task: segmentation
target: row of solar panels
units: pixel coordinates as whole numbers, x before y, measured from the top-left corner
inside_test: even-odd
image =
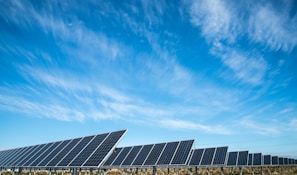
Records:
[[[67,140],[32,146],[0,151],[0,167],[65,167],[99,167],[106,158],[111,154],[113,149],[115,148],[121,137],[125,134],[126,130],[119,131],[102,134],[90,136]]]
[[[187,165],[192,166],[208,167],[213,166],[233,166],[231,167],[238,166],[268,166],[289,165],[297,165],[297,160],[293,159],[280,157],[276,156],[267,155],[263,155],[260,153],[250,153],[247,151],[243,151],[227,152],[227,147],[217,147],[219,148],[214,148],[196,149],[192,150],[190,158],[187,164]]]
[[[224,147],[197,149],[191,149],[195,140],[190,140],[153,144],[116,148],[117,144],[127,130],[119,131],[96,135],[73,139],[26,147],[0,151],[0,168],[22,167],[29,168],[69,168],[73,167],[96,168],[124,168],[160,166],[191,166],[189,167],[234,166],[288,165],[297,164],[297,160],[267,155],[262,156],[262,153],[249,154],[248,151],[228,152],[228,147]]]
[[[113,153],[107,160],[103,165],[103,167],[127,167],[134,166],[132,167],[155,166],[160,166],[164,165],[167,166],[176,165],[174,166],[181,165],[185,165],[188,159],[190,151],[191,151],[194,140],[186,140],[182,141],[163,143],[144,145],[129,147],[125,147],[117,148]]]

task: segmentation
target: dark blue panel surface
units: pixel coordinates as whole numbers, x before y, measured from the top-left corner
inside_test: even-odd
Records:
[[[85,137],[68,153],[57,165],[57,166],[62,167],[68,166],[69,163],[83,150],[94,137],[95,136],[87,136],[89,137]]]
[[[227,153],[228,147],[218,147],[216,150],[213,162],[212,164],[215,165],[224,165],[225,163]]]
[[[262,154],[260,153],[254,153],[253,156],[253,165],[256,166],[260,166],[262,163]]]
[[[173,159],[170,164],[173,165],[185,165],[189,156],[191,150],[194,142],[194,140],[188,140],[184,141],[181,141],[179,145],[173,158]]]
[[[142,165],[148,155],[151,150],[153,146],[154,145],[144,145],[142,149],[136,158],[133,163],[133,165]]]
[[[244,166],[248,165],[248,151],[240,151],[238,155],[238,157],[237,166]]]
[[[130,152],[127,156],[125,160],[123,161],[122,166],[127,166],[131,165],[136,157],[140,151],[142,147],[143,146],[134,146]]]
[[[91,155],[95,150],[96,148],[100,146],[100,145],[103,141],[108,135],[108,133],[105,134],[97,135],[77,157],[71,162],[70,166],[81,166]]]
[[[42,154],[52,143],[48,143],[50,144],[44,144],[40,149],[36,151],[36,154],[35,154],[22,165],[23,167],[27,167],[34,161],[38,158],[38,156]]]
[[[97,167],[101,165],[103,161],[105,161],[107,157],[107,156],[111,154],[113,150],[112,150],[116,145],[124,134],[125,134],[126,130],[122,130],[120,131],[114,132],[110,133],[110,134],[104,141],[94,152],[90,157],[83,165],[84,166],[88,166]]]
[[[279,165],[284,165],[284,158],[280,157],[279,158]]]
[[[248,158],[248,165],[252,165],[253,163],[253,154],[251,153],[249,153]]]
[[[200,165],[202,166],[211,165],[212,163],[213,157],[215,152],[215,148],[206,148],[203,155]]]
[[[170,164],[171,161],[173,157],[179,143],[180,142],[169,142],[171,143],[167,143],[161,156],[160,157],[160,158],[157,163],[159,165],[166,165]]]
[[[288,158],[284,158],[284,165],[288,165]]]
[[[20,167],[21,166],[26,162],[33,156],[34,156],[37,151],[38,153],[38,149],[39,151],[41,147],[45,145],[45,144],[41,145],[32,146],[34,147],[31,149],[30,150],[23,158],[16,163],[16,166]]]
[[[189,163],[189,165],[198,166],[200,165],[200,161],[201,161],[204,150],[205,149],[195,149]]]
[[[112,164],[115,160],[122,150],[124,148],[120,147],[122,148],[116,148],[111,155],[104,164],[104,166],[111,166]]]
[[[18,153],[19,154],[14,155],[11,160],[7,162],[6,161],[5,166],[11,167],[14,167],[14,162],[18,160],[17,159],[23,155],[25,152],[26,154],[26,152],[29,148],[30,147],[25,147],[21,149]]]
[[[121,165],[124,160],[127,156],[130,151],[131,151],[132,147],[124,147],[120,154],[118,156],[113,163],[112,166],[117,166]]]
[[[11,162],[22,152],[23,148],[16,148],[18,149],[14,149],[12,153],[10,154],[8,158],[6,158],[6,160],[1,163],[5,166],[8,166],[10,162]]]
[[[82,141],[82,138],[78,138],[71,140],[71,142],[60,152],[47,164],[47,166],[52,167],[56,166],[57,163],[62,160],[64,156],[68,154],[75,146],[75,144],[76,146],[81,139]]]
[[[69,144],[71,140],[64,140],[66,141],[62,141],[62,143],[61,143],[50,153],[49,154],[47,157],[38,164],[39,167],[43,167],[47,165],[55,156],[59,154],[59,152],[61,152],[67,144]]]
[[[272,156],[272,165],[278,165],[278,156]]]
[[[147,158],[144,164],[145,165],[155,165],[163,150],[165,146],[165,143],[161,143],[159,144],[155,144],[153,148]]]
[[[60,142],[55,142],[49,146],[48,149],[41,154],[40,155],[36,160],[32,162],[32,164],[28,165],[31,167],[36,166],[49,154],[52,150],[56,148],[56,146],[60,144]]]
[[[264,159],[263,162],[264,165],[271,165],[271,155],[264,155],[263,158]]]
[[[238,153],[239,152],[229,152],[228,157],[227,166],[236,166],[237,165]]]

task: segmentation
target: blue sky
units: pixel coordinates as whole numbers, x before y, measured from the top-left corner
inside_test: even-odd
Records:
[[[229,146],[229,150],[247,150],[297,158],[297,41],[297,8],[296,1],[218,1],[212,0],[198,1],[162,1],[158,0],[128,1],[46,1],[8,1],[2,0],[0,10],[0,95],[1,139],[0,150],[124,129],[129,129],[120,146],[190,139],[196,139],[195,147]]]

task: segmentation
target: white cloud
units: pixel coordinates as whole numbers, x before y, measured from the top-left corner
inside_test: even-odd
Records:
[[[241,126],[246,128],[255,133],[263,135],[280,134],[281,130],[279,127],[280,124],[268,123],[264,121],[261,122],[263,123],[258,123],[261,121],[257,121],[257,122],[250,116],[246,116],[248,117],[243,117],[243,118],[239,120],[238,124]]]
[[[169,119],[165,119],[163,120],[159,120],[158,122],[162,127],[166,127],[176,129],[196,130],[198,130],[207,133],[224,135],[228,135],[232,133],[230,130],[224,127],[215,125],[203,125],[198,123],[190,122],[192,121],[180,120]]]
[[[297,44],[297,17],[296,13],[292,18],[289,14],[290,8],[283,7],[280,11],[279,7],[273,8],[270,4],[266,4],[250,10],[251,15],[250,15],[248,23],[249,28],[248,29],[248,34],[253,41],[260,43],[269,47],[273,50],[282,50],[286,52],[290,52]]]

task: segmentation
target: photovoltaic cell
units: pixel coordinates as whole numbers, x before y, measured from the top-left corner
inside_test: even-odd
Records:
[[[21,149],[18,154],[13,157],[11,157],[13,158],[4,165],[6,166],[13,166],[13,162],[14,162],[20,157],[27,151],[29,147],[25,147]]]
[[[223,165],[225,164],[226,156],[228,148],[229,147],[220,147],[216,148],[214,159],[212,164],[215,165]]]
[[[1,162],[3,166],[4,166],[6,162],[10,159],[11,159],[12,156],[16,153],[16,149],[10,149],[12,150],[8,150],[7,154],[5,156],[2,160]]]
[[[43,167],[47,165],[55,156],[59,154],[59,152],[61,152],[65,146],[71,142],[71,140],[64,140],[66,141],[62,141],[62,143],[56,148],[43,160],[38,164],[39,167]]]
[[[194,142],[194,140],[187,140],[185,141],[181,141],[179,145],[173,158],[173,159],[170,164],[173,165],[185,165],[187,160],[189,156],[189,154],[192,148],[192,146]]]
[[[212,163],[213,158],[215,150],[215,148],[206,148],[203,155],[200,165],[202,166],[211,165]]]
[[[126,130],[123,130],[115,132],[110,133],[110,134],[103,142],[93,153],[85,162],[83,165],[84,166],[89,167],[87,166],[97,167],[101,165],[105,160],[107,157],[107,156],[111,154],[113,149],[119,141],[121,137],[125,134]]]
[[[111,166],[114,161],[118,155],[119,155],[123,148],[116,148],[111,155],[104,164],[104,166]]]
[[[279,165],[284,165],[284,158],[280,157],[279,158]]]
[[[153,146],[153,144],[149,145],[144,145],[142,149],[136,158],[133,163],[133,165],[142,165],[148,155],[151,150]]]
[[[68,154],[59,162],[57,166],[62,167],[60,166],[64,167],[68,165],[75,157],[75,156],[79,154],[81,150],[83,150],[86,146],[91,140],[95,136],[87,136],[89,137],[84,137]]]
[[[284,165],[288,165],[288,158],[284,158]]]
[[[117,166],[121,165],[121,164],[124,160],[130,151],[131,151],[132,147],[124,147],[120,154],[118,156],[113,163],[112,166]]]
[[[278,156],[272,156],[272,165],[278,165]]]
[[[254,165],[259,166],[262,164],[262,154],[260,153],[254,153],[253,156],[253,165],[256,166]]]
[[[248,151],[241,151],[238,153],[238,157],[237,166],[246,166],[248,163]]]
[[[9,158],[4,161],[3,164],[5,166],[10,165],[8,164],[12,161],[22,152],[23,148],[17,148],[19,149],[14,149],[13,153],[11,154]]]
[[[252,165],[253,163],[253,154],[251,153],[249,153],[248,158],[248,165]]]
[[[194,149],[194,151],[191,158],[189,162],[189,165],[196,166],[200,165],[200,163],[204,150],[205,149]]]
[[[27,151],[23,152],[25,153],[23,154],[19,157],[18,156],[17,160],[16,160],[11,164],[14,166],[18,166],[22,160],[24,160],[32,151],[33,150],[37,147],[35,146],[30,146]]]
[[[125,160],[123,161],[122,166],[128,166],[132,164],[134,159],[135,159],[142,147],[143,146],[134,146],[130,152],[127,156]]]
[[[59,143],[60,142],[55,142],[51,144],[50,145],[47,149],[47,150],[42,153],[36,160],[32,162],[29,166],[34,167],[32,166],[37,166],[37,164],[39,164],[41,160],[43,160],[45,156],[49,154],[53,148],[54,149]]]
[[[31,158],[27,160],[22,166],[25,167],[29,166],[37,157],[38,159],[38,156],[44,152],[49,146],[50,145],[52,144],[43,144],[43,146],[39,147],[41,148],[37,150],[35,154],[31,157],[29,157]]]
[[[77,157],[71,162],[70,166],[81,166],[94,151],[103,141],[108,135],[108,133],[105,134],[97,135]]]
[[[236,166],[237,164],[238,152],[230,152],[229,151],[228,156],[227,166]]]
[[[159,144],[155,144],[153,148],[147,158],[144,164],[145,165],[155,165],[164,148],[165,147],[165,143],[161,143]]]
[[[66,154],[67,156],[67,152],[68,154],[81,139],[82,141],[82,138],[77,138],[72,140],[71,141],[61,152],[59,152],[47,165],[47,167],[52,167],[56,166],[57,162],[58,164],[60,160],[61,161]]]
[[[167,143],[162,154],[159,159],[157,163],[159,165],[166,165],[170,164],[171,161],[174,155],[175,151],[176,150],[179,143],[180,142],[169,142],[171,143]]]
[[[263,164],[266,165],[271,165],[271,155],[264,155],[263,158]]]
[[[23,157],[23,159],[17,162],[16,165],[18,167],[22,166],[25,162],[27,162],[30,158],[36,154],[41,147],[45,145],[44,143],[43,145],[39,145],[33,146],[33,147],[27,155]]]

